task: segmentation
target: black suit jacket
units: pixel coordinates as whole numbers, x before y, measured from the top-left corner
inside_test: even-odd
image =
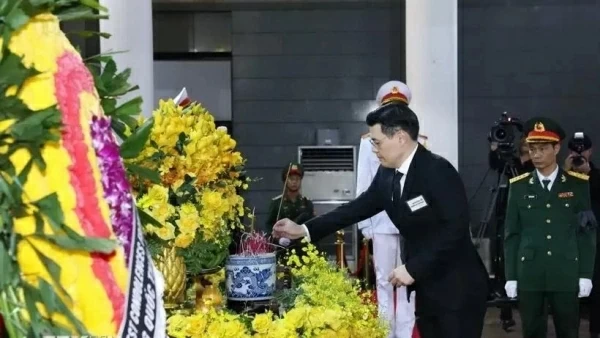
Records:
[[[472,307],[481,307],[486,303],[488,274],[471,240],[469,228],[469,213],[465,189],[458,173],[448,161],[419,145],[408,171],[403,188],[400,207],[395,209],[392,200],[392,179],[396,169],[380,167],[370,187],[353,201],[343,205],[328,213],[314,218],[306,223],[312,241],[316,241],[323,237],[347,226],[371,217],[384,209],[396,226],[404,240],[402,250],[403,261],[408,271],[415,281],[408,291],[416,290],[416,300],[417,314],[434,314]],[[413,212],[406,202],[421,196],[428,205]]]

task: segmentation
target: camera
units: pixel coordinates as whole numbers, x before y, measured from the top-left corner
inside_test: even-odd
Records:
[[[586,160],[582,154],[582,153],[585,149],[584,140],[584,133],[582,132],[576,132],[574,135],[572,142],[571,147],[572,150],[578,154],[575,156],[573,156],[572,160],[573,166],[578,167],[584,164]]]
[[[507,158],[511,158],[517,151],[516,146],[517,134],[523,132],[523,124],[518,118],[510,117],[507,112],[504,112],[491,128],[488,137],[488,142],[494,142],[498,144],[498,151],[501,156]]]

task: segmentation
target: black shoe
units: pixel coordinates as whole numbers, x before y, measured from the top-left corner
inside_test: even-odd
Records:
[[[516,323],[513,318],[509,320],[502,320],[502,327],[505,332],[511,332],[513,327],[517,324]]]

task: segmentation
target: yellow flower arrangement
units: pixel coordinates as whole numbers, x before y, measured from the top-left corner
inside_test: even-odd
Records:
[[[151,172],[157,172],[159,177],[153,182],[145,177],[140,176],[132,177],[137,194],[136,202],[139,208],[155,221],[145,221],[144,229],[151,244],[154,237],[161,248],[164,244],[172,244],[182,250],[188,269],[193,273],[218,266],[225,259],[231,238],[231,230],[242,227],[241,218],[245,215],[244,200],[238,193],[248,187],[248,180],[243,177],[244,160],[240,152],[235,151],[236,142],[227,133],[226,129],[216,127],[213,116],[203,107],[195,102],[183,107],[170,100],[160,100],[159,107],[152,114],[153,123],[148,142],[137,157],[128,162],[133,165]],[[148,121],[140,118],[139,124],[143,125]]]
[[[309,245],[301,257],[293,253],[287,260],[287,264],[291,269],[293,277],[297,284],[292,292],[297,293],[289,310],[281,317],[269,312],[250,318],[221,311],[211,310],[206,313],[196,313],[190,316],[178,314],[170,317],[167,322],[169,336],[178,338],[213,337],[249,337],[272,338],[294,338],[299,336],[309,338],[339,338],[362,337],[382,338],[387,336],[388,329],[385,323],[378,318],[376,306],[363,295],[357,282],[350,280],[348,276],[330,263],[316,251],[315,246]]]

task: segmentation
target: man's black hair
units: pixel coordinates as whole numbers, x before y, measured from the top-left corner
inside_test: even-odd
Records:
[[[416,115],[406,104],[399,102],[394,102],[382,106],[374,111],[368,114],[366,118],[367,125],[370,127],[380,123],[382,131],[386,136],[391,137],[400,130],[405,131],[410,136],[412,140],[417,141],[419,133],[419,122]]]

